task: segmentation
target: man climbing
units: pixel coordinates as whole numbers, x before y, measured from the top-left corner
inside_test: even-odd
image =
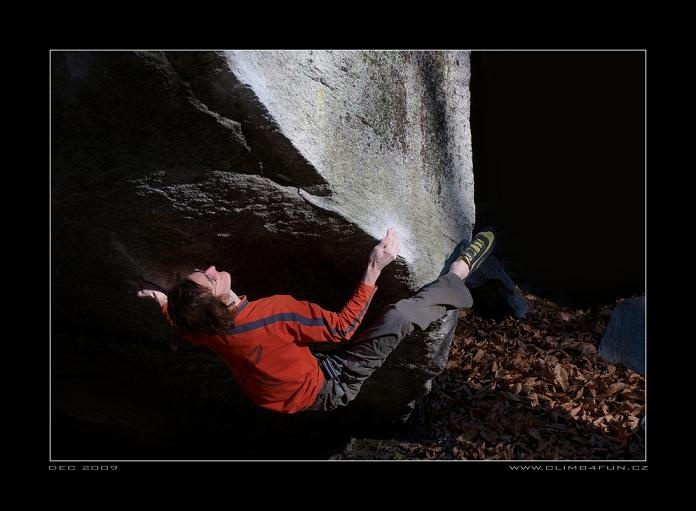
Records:
[[[235,293],[231,288],[230,274],[211,266],[204,270],[195,269],[167,293],[151,289],[138,291],[138,297],[155,299],[172,324],[182,336],[193,344],[207,346],[221,357],[244,392],[257,405],[280,413],[294,413],[306,410],[333,410],[354,400],[366,379],[382,364],[403,338],[417,328],[424,329],[451,309],[472,306],[473,301],[464,281],[470,273],[476,270],[491,252],[495,243],[493,228],[484,228],[468,243],[461,241],[448,260],[440,278],[423,287],[412,296],[387,307],[374,324],[348,344],[362,320],[377,289],[376,282],[384,268],[398,257],[401,239],[391,227],[384,238],[370,252],[365,272],[354,293],[340,312],[332,312],[306,301],[299,301],[288,295],[276,295],[252,301]],[[347,343],[330,353],[313,353],[309,347],[316,342]]]

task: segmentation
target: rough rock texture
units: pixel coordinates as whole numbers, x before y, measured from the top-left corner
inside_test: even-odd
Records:
[[[162,339],[170,336],[155,308],[146,306],[133,297],[132,281],[141,275],[165,287],[195,267],[214,263],[232,273],[233,289],[252,298],[285,292],[335,310],[345,302],[362,273],[368,252],[390,224],[397,227],[404,238],[404,256],[388,268],[379,281],[380,289],[366,323],[386,304],[405,296],[438,274],[443,260],[458,237],[469,236],[474,219],[468,108],[468,53],[458,52],[52,52],[52,330],[63,332],[61,357],[55,352],[53,410],[66,419],[105,424],[98,436],[108,436],[111,419],[102,421],[98,407],[107,407],[133,430],[159,430],[147,417],[160,412],[170,423],[179,411],[166,408],[154,397],[144,407],[150,414],[133,414],[127,398],[109,402],[108,390],[143,369],[127,364],[101,371],[89,400],[78,389],[91,362],[69,343],[84,338],[102,357],[114,350],[148,352],[151,372],[160,376],[147,384],[149,388],[161,380],[179,391],[195,387],[200,396],[213,396],[221,384],[207,377],[208,368],[178,379]],[[367,385],[364,398],[382,418],[427,389],[429,379],[446,357],[454,323],[449,319],[431,328],[425,341],[412,335],[390,359],[383,373],[394,372],[379,388]],[[424,360],[425,367],[415,371],[414,357]]]
[[[598,355],[609,362],[619,363],[641,374],[645,374],[645,296],[625,300],[614,309],[599,347]]]
[[[240,81],[249,85],[296,148],[331,186],[331,195],[312,201],[352,220],[374,237],[381,237],[389,225],[396,225],[403,238],[403,255],[408,262],[416,288],[429,282],[452,248],[473,226],[474,214],[471,141],[469,130],[469,79],[468,54],[460,52],[416,52],[312,51],[270,52],[230,51],[225,53],[229,66]]]
[[[376,423],[388,421],[405,422],[409,417],[415,404],[415,399],[426,394],[431,390],[432,379],[445,369],[457,322],[457,310],[452,310],[439,320],[435,322],[424,332],[416,332],[404,340],[390,357],[385,365],[373,374],[364,384],[360,393],[352,405],[356,414],[369,417]]]

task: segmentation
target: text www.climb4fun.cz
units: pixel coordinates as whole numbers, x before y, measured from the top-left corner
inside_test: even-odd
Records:
[[[113,471],[118,470],[118,465],[49,465],[49,471]]]
[[[619,464],[609,465],[605,464],[593,465],[587,465],[584,464],[580,465],[513,465],[509,466],[510,470],[525,471],[641,471],[648,470],[648,465],[623,465]]]

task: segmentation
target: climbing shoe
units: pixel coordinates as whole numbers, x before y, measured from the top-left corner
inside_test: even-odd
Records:
[[[475,271],[490,254],[492,252],[495,242],[495,230],[491,227],[485,227],[475,235],[467,247],[463,249],[459,257],[465,261],[469,267],[471,272]]]

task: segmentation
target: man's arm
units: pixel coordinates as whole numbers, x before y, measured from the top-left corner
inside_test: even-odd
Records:
[[[400,239],[394,228],[389,228],[384,239],[379,242],[372,250],[368,258],[368,263],[362,282],[374,286],[383,269],[389,264],[394,261],[398,254],[400,249]]]
[[[377,289],[375,284],[383,269],[397,257],[400,247],[400,241],[398,235],[394,229],[390,227],[385,237],[373,249],[369,254],[367,267],[364,274],[353,295],[340,312],[331,312],[309,302],[296,302],[297,307],[301,310],[306,320],[294,323],[298,342],[340,342],[349,340],[357,329],[361,322]]]

